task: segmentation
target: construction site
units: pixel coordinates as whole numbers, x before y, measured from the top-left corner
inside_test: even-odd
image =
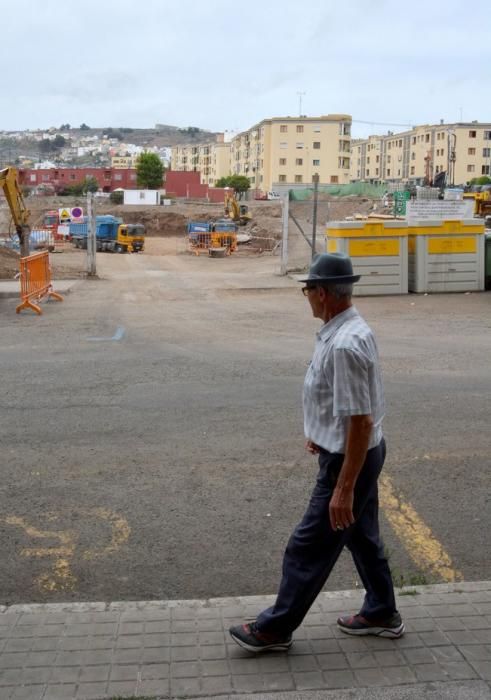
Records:
[[[189,221],[212,221],[224,216],[224,206],[194,201],[181,201],[169,207],[118,205],[102,200],[95,204],[97,215],[113,215],[122,219],[127,223],[143,224],[145,228],[146,245],[143,254],[152,255],[176,255],[188,252],[187,227]],[[236,254],[244,258],[262,255],[278,255],[278,245],[282,235],[281,202],[253,201],[247,203],[252,218],[246,226],[240,227],[240,233],[247,237],[247,242],[238,246]],[[320,196],[317,217],[317,233],[320,249],[327,219],[343,219],[354,216],[365,216],[383,207],[381,200],[355,196],[342,198],[338,197]],[[83,276],[86,269],[84,252],[68,244],[61,254],[52,254],[51,259],[53,279],[65,279]],[[32,229],[42,226],[43,217],[47,211],[86,205],[80,198],[30,197],[25,200],[31,213]],[[0,278],[12,279],[18,271],[19,252],[0,246]],[[292,230],[292,236],[298,239],[298,246],[291,247],[292,267],[304,267],[310,258],[309,247],[298,230],[296,234]],[[312,202],[297,202],[292,206],[297,219],[308,236],[312,236]],[[11,215],[7,204],[3,201],[0,210],[0,239],[16,238]]]

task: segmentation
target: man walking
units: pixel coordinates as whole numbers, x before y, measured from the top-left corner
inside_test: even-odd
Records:
[[[314,353],[305,378],[303,396],[306,449],[319,457],[319,473],[306,513],[289,540],[283,560],[283,575],[275,604],[261,613],[254,622],[230,627],[230,635],[239,645],[251,652],[288,649],[292,643],[292,633],[301,623],[326,581],[344,546],[349,548],[366,593],[360,613],[337,619],[338,627],[347,634],[398,638],[404,634],[404,625],[396,608],[392,579],[379,534],[377,480],[385,460],[385,443],[382,431],[384,400],[377,347],[373,333],[352,304],[352,286],[361,276],[354,275],[350,258],[343,254],[319,254],[312,263],[302,291],[308,299],[314,317],[321,319],[323,324],[317,336]]]

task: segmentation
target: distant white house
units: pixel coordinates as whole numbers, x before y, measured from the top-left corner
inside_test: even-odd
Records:
[[[124,205],[142,205],[146,206],[151,205],[160,205],[161,190],[140,190],[124,190]]]

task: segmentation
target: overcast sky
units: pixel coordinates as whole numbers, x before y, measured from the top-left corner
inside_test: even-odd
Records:
[[[216,131],[243,130],[270,116],[298,116],[300,92],[303,115],[316,116],[331,113],[352,114],[354,137],[404,129],[404,125],[475,120],[491,122],[491,41],[489,0],[431,2],[420,0],[409,2],[386,0],[245,0],[241,2],[218,0],[0,0],[0,23],[3,30],[0,45],[0,129],[11,130],[86,123],[92,127],[152,127],[157,123],[198,127]]]

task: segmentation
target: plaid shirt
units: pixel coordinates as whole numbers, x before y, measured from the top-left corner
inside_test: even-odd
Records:
[[[369,445],[369,449],[379,444],[382,438],[382,423],[384,415],[384,396],[376,341],[370,328],[353,306],[329,320],[318,332],[313,357],[306,374],[303,393],[304,421],[305,436],[317,445],[332,453],[344,453],[349,417],[355,415],[371,415],[374,423]]]

